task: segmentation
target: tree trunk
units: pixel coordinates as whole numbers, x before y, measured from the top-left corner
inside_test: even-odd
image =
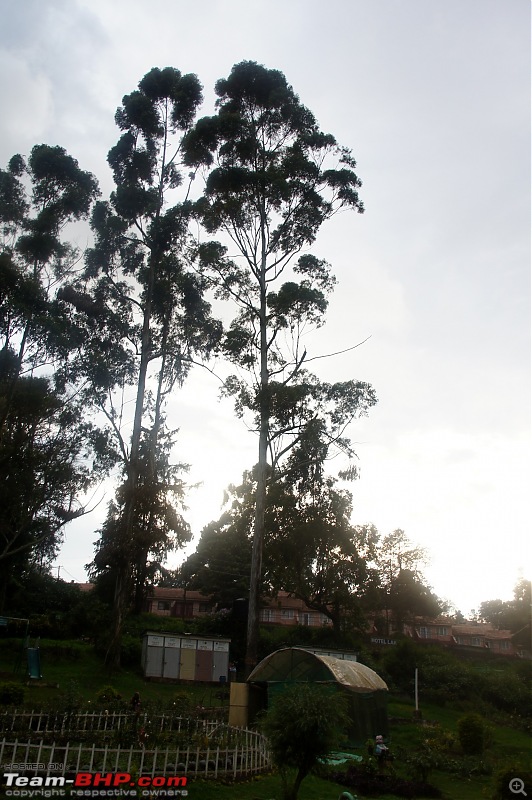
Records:
[[[141,351],[134,420],[128,466],[123,514],[123,530],[121,536],[122,551],[119,556],[121,564],[117,573],[115,589],[112,638],[107,652],[106,661],[109,667],[117,670],[120,666],[120,655],[123,621],[127,609],[129,590],[129,575],[131,567],[131,543],[133,536],[135,502],[140,472],[139,463],[139,452],[144,405],[146,381],[151,345],[150,329],[151,313],[151,299],[153,291],[155,267],[153,257],[151,257],[143,319],[143,325],[141,343]]]
[[[249,597],[245,665],[247,677],[257,663],[259,632],[260,610],[260,597],[265,518],[267,483],[267,459],[269,424],[269,400],[268,393],[269,383],[268,360],[267,325],[266,268],[266,216],[262,206],[261,219],[262,252],[259,277],[260,299],[259,321],[260,325],[260,414],[259,451],[256,494]]]
[[[297,798],[302,781],[306,777],[308,773],[308,769],[299,768],[293,784],[291,785],[286,783],[283,790],[283,800],[297,800]]]

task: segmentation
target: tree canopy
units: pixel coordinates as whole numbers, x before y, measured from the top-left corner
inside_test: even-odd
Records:
[[[79,253],[65,239],[65,231],[70,224],[86,218],[98,193],[97,182],[91,174],[80,169],[78,162],[58,146],[36,145],[26,161],[20,154],[12,157],[6,170],[0,170],[0,220],[2,243],[0,262],[0,535],[1,608],[14,567],[22,570],[27,563],[49,564],[58,551],[65,524],[85,512],[80,498],[91,482],[97,479],[107,464],[105,443],[85,412],[83,387],[60,378],[61,366],[70,359],[74,348],[64,307],[56,297],[57,288],[74,273]]]

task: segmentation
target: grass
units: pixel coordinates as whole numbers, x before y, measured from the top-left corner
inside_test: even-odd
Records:
[[[10,642],[3,641],[0,653],[0,682],[25,680],[25,707],[34,708],[64,702],[66,696],[74,696],[83,704],[94,703],[100,690],[110,685],[127,701],[139,690],[143,703],[171,704],[174,697],[184,687],[171,683],[161,683],[145,680],[139,668],[126,668],[113,675],[109,673],[91,645],[83,642],[58,642],[54,640],[40,640],[42,681],[26,679],[25,661],[17,672],[13,672],[13,667],[18,657],[19,643],[14,648]],[[207,707],[217,706],[224,702],[219,696],[219,687],[198,685],[189,686],[185,690],[193,696],[196,704]]]
[[[189,786],[189,800],[241,800],[278,800],[281,796],[281,781],[278,775],[267,775],[250,781],[229,785],[216,784],[205,781],[192,781]],[[298,800],[336,800],[346,788],[315,776],[309,776],[303,781],[298,796]]]

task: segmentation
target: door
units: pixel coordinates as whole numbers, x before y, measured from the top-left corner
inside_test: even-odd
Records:
[[[195,676],[196,660],[196,651],[197,641],[194,639],[190,639],[181,639],[180,660],[180,665],[179,678],[183,680],[194,680]]]
[[[168,678],[177,679],[179,676],[180,662],[180,639],[173,637],[165,637],[164,650],[163,673],[163,677]]]

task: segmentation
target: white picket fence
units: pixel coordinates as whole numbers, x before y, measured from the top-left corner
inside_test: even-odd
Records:
[[[136,746],[116,747],[81,744],[46,744],[42,741],[36,742],[8,741],[4,739],[0,741],[0,764],[19,773],[72,776],[79,772],[96,773],[108,773],[123,772],[149,776],[190,775],[212,778],[223,777],[234,778],[256,774],[270,769],[271,763],[266,741],[259,733],[243,729],[234,729],[241,743],[233,747],[214,746],[210,747],[180,747],[152,748]]]
[[[134,724],[138,727],[149,727],[152,732],[185,731],[192,734],[201,732],[207,735],[220,726],[220,720],[193,719],[172,714],[141,714],[137,717],[123,711],[97,712],[69,712],[23,711],[14,710],[0,714],[0,732],[6,733],[27,731],[37,733],[101,732],[121,730],[129,728]]]

